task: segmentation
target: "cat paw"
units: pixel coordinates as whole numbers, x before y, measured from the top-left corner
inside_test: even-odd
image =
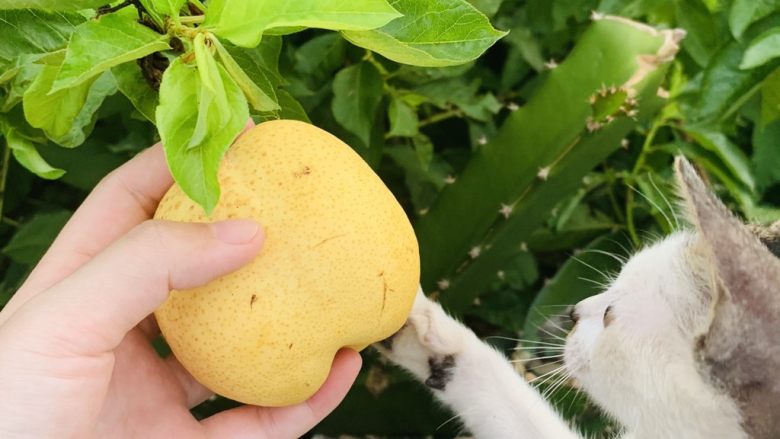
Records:
[[[439,304],[430,300],[419,289],[413,308],[405,325],[394,335],[376,345],[377,349],[388,359],[410,371],[432,388],[442,390],[451,377],[451,373],[456,364],[458,356],[463,350],[468,329],[446,314]]]

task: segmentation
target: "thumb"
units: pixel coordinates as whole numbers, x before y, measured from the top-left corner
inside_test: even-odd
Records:
[[[36,298],[26,314],[43,320],[44,325],[38,327],[59,328],[58,340],[65,337],[73,348],[78,348],[82,354],[103,352],[115,348],[129,331],[164,302],[170,290],[194,288],[236,270],[249,262],[257,255],[265,237],[257,223],[246,220],[235,220],[213,223],[180,223],[156,220],[149,220],[137,226],[126,235],[108,247],[70,276]]]

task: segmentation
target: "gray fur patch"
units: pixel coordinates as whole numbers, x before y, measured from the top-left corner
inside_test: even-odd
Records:
[[[448,355],[440,358],[430,357],[428,360],[430,371],[430,376],[426,379],[425,384],[429,387],[434,389],[443,391],[452,379],[453,374],[453,370],[456,364],[455,357],[454,355]]]

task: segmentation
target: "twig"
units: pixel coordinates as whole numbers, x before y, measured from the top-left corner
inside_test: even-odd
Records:
[[[136,0],[127,0],[117,5],[112,7],[108,5],[98,8],[96,15],[98,17],[115,12],[124,8],[132,5],[136,5]]]
[[[11,148],[10,144],[6,139],[4,152],[3,155],[2,168],[0,168],[0,215],[2,215],[4,204],[4,199],[6,184],[7,176],[11,154]]]

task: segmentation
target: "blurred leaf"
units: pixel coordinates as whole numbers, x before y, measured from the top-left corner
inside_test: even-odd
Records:
[[[52,167],[41,156],[32,142],[24,138],[11,127],[7,127],[3,130],[4,137],[16,160],[26,169],[44,179],[54,180],[59,178],[66,173],[64,170]]]
[[[257,111],[272,111],[280,109],[277,100],[275,86],[260,68],[255,68],[253,77],[249,76],[219,41],[214,37],[213,44],[216,48],[223,66],[236,83],[243,91],[249,104]]]
[[[481,12],[487,16],[491,17],[496,14],[504,0],[468,0],[471,4]]]
[[[356,45],[376,52],[391,60],[406,64],[432,67],[462,64],[477,58],[506,33],[495,30],[487,18],[472,5],[465,0],[391,0],[392,6],[404,15],[379,29],[367,31],[347,31],[341,32],[346,39]]]
[[[71,212],[61,210],[47,213],[39,213],[21,225],[17,232],[9,242],[2,248],[1,252],[17,263],[28,265],[35,265],[43,255],[59,232],[71,216]]]
[[[213,26],[215,33],[241,47],[254,47],[260,42],[262,34],[269,29],[284,27],[310,27],[337,30],[364,30],[378,28],[401,15],[390,6],[386,0],[355,0],[347,2],[340,0],[301,0],[297,1],[277,0],[270,0],[259,2],[248,0],[211,0],[206,15],[206,25]]]
[[[753,137],[754,150],[752,158],[752,167],[755,173],[756,185],[758,189],[762,193],[769,188],[780,183],[780,122],[774,122],[762,127],[758,125],[754,126]]]
[[[412,137],[418,133],[418,125],[419,121],[415,110],[407,104],[398,96],[394,96],[390,101],[388,112],[390,123],[390,127],[389,136]]]
[[[6,0],[0,3],[0,10],[7,9],[45,9],[55,11],[77,11],[83,9],[96,8],[106,4],[105,0],[70,0],[66,1],[58,0]]]
[[[742,69],[751,69],[762,65],[771,60],[780,56],[780,28],[774,28],[755,38],[750,44],[744,54],[740,67]]]
[[[764,126],[776,120],[780,119],[780,68],[768,76],[761,87],[761,114],[760,125]]]
[[[675,2],[679,24],[687,33],[682,45],[696,62],[701,66],[707,66],[715,54],[728,41],[720,37],[722,25],[717,16],[711,14],[703,3],[697,0],[682,0]]]
[[[187,0],[152,0],[154,5],[154,9],[158,12],[164,15],[178,17],[180,12],[182,8],[187,2]]]
[[[38,150],[45,160],[52,165],[65,171],[65,175],[61,177],[61,181],[77,189],[87,192],[93,189],[98,182],[110,172],[124,163],[127,157],[110,152],[110,145],[103,140],[93,135],[78,148],[71,150],[64,149],[50,143],[38,145]],[[148,142],[143,147],[149,146]]]
[[[333,89],[334,97],[332,103],[332,109],[335,119],[346,129],[358,136],[365,146],[369,145],[374,118],[383,93],[383,81],[379,72],[372,63],[364,61],[352,66],[342,69],[336,76],[333,83]]]
[[[420,164],[424,171],[428,169],[433,158],[434,152],[434,146],[429,137],[420,133],[413,138],[414,148]]]
[[[725,119],[730,116],[745,102],[744,98],[750,96],[750,91],[774,69],[774,62],[752,70],[743,70],[739,68],[743,53],[739,45],[735,42],[727,45],[714,56],[703,73],[700,87],[695,96],[687,115],[690,120],[702,124]]]
[[[343,63],[346,45],[344,40],[338,33],[329,33],[322,35],[316,36],[299,47],[295,54],[296,66],[296,70],[310,83],[320,83],[327,80]]]
[[[722,133],[717,131],[704,128],[696,128],[688,127],[684,129],[696,142],[719,157],[727,168],[731,171],[732,175],[751,191],[755,191],[756,185],[752,175],[748,159],[743,152]]]
[[[81,84],[98,74],[114,66],[137,59],[158,51],[169,49],[167,41],[168,37],[157,33],[137,22],[137,17],[131,14],[114,13],[102,16],[95,20],[90,20],[78,26],[70,38],[64,61],[49,92],[52,93]]]
[[[49,94],[49,92],[60,67],[47,65],[42,70],[24,94],[23,99],[24,114],[31,126],[42,129],[50,139],[65,147],[75,147],[83,142],[89,129],[94,120],[95,114],[105,97],[116,92],[116,83],[112,75],[108,72],[95,76],[76,86]],[[54,107],[58,111],[51,111]]]
[[[527,27],[519,26],[512,29],[505,41],[517,48],[525,61],[536,71],[543,71],[545,62],[542,54],[540,45],[538,41]]]
[[[435,157],[427,169],[424,168],[415,150],[408,146],[398,146],[394,147],[386,147],[384,152],[400,167],[404,170],[404,182],[410,193],[413,206],[417,212],[426,211],[433,203],[441,190],[445,185],[445,178],[452,173],[451,167],[445,162]]]
[[[13,76],[20,65],[30,62],[35,59],[31,55],[39,55],[61,49],[67,46],[70,35],[78,24],[84,21],[83,17],[77,14],[37,11],[28,9],[4,11],[0,6],[0,20],[3,24],[0,29],[0,56],[0,83],[7,81]],[[57,4],[62,3],[58,0]]]
[[[732,34],[739,40],[745,31],[752,23],[765,17],[780,7],[780,3],[776,0],[734,0],[731,9],[729,17],[729,23]]]
[[[219,189],[217,175],[220,159],[248,121],[247,103],[242,92],[221,66],[217,66],[217,72],[227,104],[228,112],[224,112],[211,96],[211,92],[203,82],[197,69],[185,63],[178,57],[165,72],[160,90],[160,104],[157,109],[156,118],[169,166],[176,182],[188,196],[204,208],[207,213],[211,213],[219,198]]]
[[[157,92],[152,88],[144,77],[140,67],[136,62],[129,62],[114,67],[110,70],[116,81],[118,89],[129,99],[137,110],[153,124],[155,121],[155,113],[159,98]]]
[[[286,91],[282,89],[277,91],[280,105],[282,109],[280,113],[280,118],[285,119],[290,119],[303,121],[308,123],[312,123],[306,112],[298,101],[297,101]]]

